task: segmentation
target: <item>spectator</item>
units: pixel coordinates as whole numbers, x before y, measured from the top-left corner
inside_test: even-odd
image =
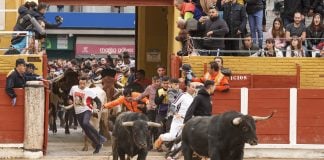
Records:
[[[286,27],[286,40],[289,42],[291,42],[292,38],[290,37],[296,36],[300,38],[301,38],[302,41],[304,41],[306,37],[306,29],[305,25],[301,23],[301,20],[302,14],[298,12],[297,11],[294,15],[294,22],[290,24],[289,23]]]
[[[324,1],[322,0],[310,0],[310,7],[309,14],[307,15],[312,16],[313,16],[314,13],[319,13],[320,15],[324,15]]]
[[[105,68],[106,68],[107,62],[106,58],[101,58],[100,61],[100,67]]]
[[[303,48],[302,47],[302,43],[301,39],[296,36],[293,36],[292,38],[291,45],[287,47],[287,50],[286,57],[305,57],[305,52]]]
[[[151,81],[149,79],[145,78],[145,71],[142,69],[138,70],[137,70],[135,75],[136,79],[135,79],[134,83],[137,83],[143,87],[144,89],[151,84]]]
[[[204,37],[208,38],[204,40],[203,46],[204,49],[211,50],[213,50],[206,54],[208,55],[215,56],[219,54],[219,50],[223,50],[225,47],[224,40],[220,40],[210,39],[211,38],[224,38],[225,34],[227,34],[229,30],[227,25],[225,21],[224,20],[219,18],[218,14],[218,10],[214,7],[209,8],[209,19],[206,17],[201,17],[199,20],[198,26],[199,30],[205,32]],[[203,54],[205,53],[200,53]]]
[[[208,80],[213,80],[217,91],[226,91],[230,88],[228,80],[219,70],[220,69],[217,63],[213,61],[209,63],[208,71],[209,72],[205,73],[204,77],[200,78],[195,78],[194,77],[193,82],[204,82]]]
[[[237,54],[240,56],[251,56],[256,53],[260,51],[258,50],[261,49],[252,42],[252,37],[250,33],[249,35],[249,33],[244,36],[243,45],[240,49],[240,52]]]
[[[231,75],[232,74],[230,69],[228,68],[224,68],[223,63],[223,58],[221,57],[215,57],[214,60],[218,65],[220,69],[222,74],[224,74],[228,79]]]
[[[185,2],[182,0],[175,0],[175,6],[180,12],[181,17],[186,21],[189,19],[194,17],[195,7],[196,6],[192,3]]]
[[[287,27],[287,25],[293,23],[295,20],[294,16],[296,12],[303,13],[303,16],[301,13],[300,17],[300,21],[304,21],[304,15],[306,15],[310,6],[309,0],[284,0],[284,7],[283,18],[284,26]]]
[[[156,70],[157,72],[157,74],[160,79],[161,81],[163,77],[166,76],[166,67],[161,65],[158,65]]]
[[[55,18],[56,22],[55,24],[48,22],[45,18],[45,16],[44,16],[48,7],[48,5],[44,3],[43,4],[42,2],[38,4],[37,9],[35,16],[36,19],[38,20],[42,20],[45,24],[46,29],[55,28],[59,27],[63,22],[63,18],[59,16],[58,16]]]
[[[276,48],[275,45],[275,40],[272,38],[268,39],[266,39],[266,47],[263,49],[261,51],[259,56],[264,57],[283,57],[283,55],[282,51]]]
[[[187,86],[192,80],[192,79],[196,77],[192,70],[191,71],[191,67],[190,64],[183,64],[181,68],[180,69],[182,72],[182,76],[183,74],[185,86]]]
[[[130,59],[130,56],[128,52],[123,52],[123,61],[124,65],[126,65],[130,68],[136,67],[135,66],[135,61]]]
[[[312,57],[315,57],[320,51],[321,50],[317,49],[317,45],[321,42],[321,39],[324,39],[324,29],[323,20],[322,16],[318,13],[316,13],[313,17],[311,25],[308,26],[306,30],[306,34],[307,38],[311,38],[306,40],[307,44],[307,48],[312,51],[309,51],[311,52],[307,54],[312,55]]]
[[[236,0],[229,0],[228,2],[224,4],[224,15],[223,17],[226,22],[227,23],[229,28],[229,32],[226,36],[226,37],[233,38],[241,38],[242,33],[245,31],[246,27],[247,20],[245,7],[236,2],[238,1]],[[225,49],[228,50],[239,50],[239,39],[235,40],[225,40]],[[231,54],[226,54],[228,55],[237,56],[237,53],[233,53]]]
[[[252,35],[253,41],[256,44],[258,44],[259,48],[262,48],[263,38],[262,25],[263,15],[264,17],[263,12],[264,5],[262,1],[263,0],[247,0],[246,9],[246,13],[247,11],[249,21],[250,31]],[[255,41],[258,40],[258,43]]]
[[[275,41],[275,47],[281,50],[285,50],[284,49],[286,45],[285,34],[285,32],[281,18],[275,18],[273,22],[273,26],[268,30],[267,35],[267,39],[269,38],[273,38]]]
[[[169,102],[168,99],[167,92],[169,88],[169,77],[165,77],[167,76],[163,77],[161,82],[161,86],[157,91],[155,99],[155,104],[158,106],[157,111],[156,120],[155,122],[164,124],[163,125],[163,127],[158,129],[158,135],[165,133],[166,129],[166,125],[165,127],[166,121],[167,113],[169,105],[168,102]]]
[[[155,99],[157,91],[157,90],[160,86],[160,84],[161,82],[159,77],[157,76],[153,76],[152,79],[152,84],[147,87],[143,93],[142,93],[137,97],[133,98],[134,101],[137,101],[145,97],[149,97],[149,102],[146,106],[146,113],[150,121],[154,122],[156,119],[156,110],[157,106],[155,103]],[[154,139],[157,139],[159,135],[156,134],[158,133],[154,130],[156,129],[152,129],[152,135]]]

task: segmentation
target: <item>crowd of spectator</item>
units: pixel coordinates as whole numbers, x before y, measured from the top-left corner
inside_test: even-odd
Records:
[[[181,30],[176,39],[181,42],[183,46],[178,55],[185,55],[192,54],[216,56],[252,56],[275,57],[319,57],[324,56],[324,50],[323,46],[324,42],[323,7],[323,1],[315,0],[282,0],[283,9],[279,9],[280,14],[273,20],[273,24],[267,31],[265,25],[265,18],[266,0],[221,0],[199,1],[191,0],[187,1],[183,0],[176,0],[176,6],[180,11],[181,18],[178,22],[178,26]],[[312,17],[311,23],[306,25],[305,16]],[[249,25],[247,28],[247,21]],[[240,41],[242,38],[243,42]]]

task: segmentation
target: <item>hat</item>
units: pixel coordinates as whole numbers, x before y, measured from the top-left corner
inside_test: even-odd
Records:
[[[181,68],[180,69],[180,70],[184,71],[188,71],[192,69],[191,68],[190,64],[183,64]]]
[[[25,60],[21,58],[20,58],[16,60],[16,67],[21,64],[22,64],[26,65]]]

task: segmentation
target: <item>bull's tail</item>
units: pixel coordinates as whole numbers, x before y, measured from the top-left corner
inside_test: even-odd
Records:
[[[174,141],[175,144],[179,144],[177,143],[181,142],[182,138],[181,134],[179,135],[178,135]]]

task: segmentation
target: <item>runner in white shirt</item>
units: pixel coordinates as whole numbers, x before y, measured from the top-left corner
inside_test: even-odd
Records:
[[[189,107],[193,100],[193,96],[195,92],[196,85],[194,83],[190,83],[188,87],[187,85],[187,90],[186,92],[179,95],[171,105],[172,106],[170,108],[174,107],[174,114],[173,119],[171,125],[170,132],[162,134],[159,137],[155,142],[154,146],[158,149],[161,145],[163,141],[171,141],[175,140],[176,136],[181,133],[182,128],[183,124],[184,118]]]
[[[81,127],[84,131],[86,135],[96,146],[95,149],[94,154],[99,152],[102,147],[102,144],[107,140],[103,137],[99,133],[89,122],[93,111],[94,112],[99,112],[100,109],[102,104],[101,103],[99,99],[96,95],[90,88],[86,87],[87,81],[87,77],[81,77],[79,80],[79,85],[73,86],[71,89],[69,94],[71,99],[70,104],[73,104],[78,121]],[[97,108],[93,108],[92,103],[92,101],[96,102]]]

